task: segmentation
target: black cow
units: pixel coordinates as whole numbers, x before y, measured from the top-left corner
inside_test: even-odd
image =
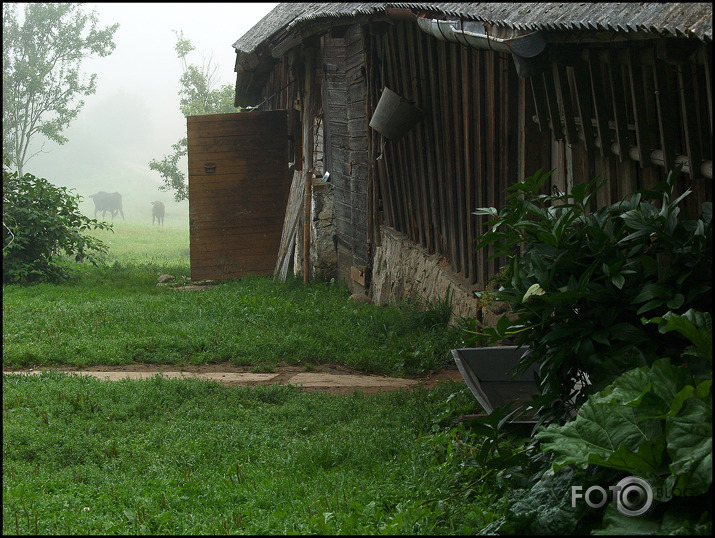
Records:
[[[94,217],[96,220],[98,211],[102,211],[102,217],[104,220],[107,210],[112,214],[112,221],[118,212],[121,213],[122,219],[125,220],[122,207],[122,198],[120,192],[108,193],[104,191],[101,191],[91,196],[95,205],[95,212]]]
[[[165,206],[162,202],[158,201],[151,202],[152,206],[152,225],[154,224],[155,218],[159,225],[163,225],[165,213]]]

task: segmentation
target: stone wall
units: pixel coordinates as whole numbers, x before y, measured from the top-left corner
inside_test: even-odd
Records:
[[[314,179],[312,187],[311,224],[310,252],[311,278],[327,281],[337,277],[337,239],[334,218],[334,187],[332,183]]]
[[[370,289],[370,295],[374,303],[382,305],[412,296],[425,300],[445,297],[449,288],[453,299],[454,317],[477,317],[477,300],[474,294],[477,288],[450,270],[446,259],[437,255],[430,255],[424,248],[408,239],[405,235],[386,226],[381,226],[381,246],[376,248],[374,259]]]

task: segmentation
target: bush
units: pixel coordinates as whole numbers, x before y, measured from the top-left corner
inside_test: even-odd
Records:
[[[549,174],[538,173],[511,188],[505,209],[481,208],[477,214],[494,216],[477,247],[493,246],[495,254],[508,260],[492,298],[512,307],[493,327],[483,327],[479,337],[490,343],[508,339],[531,348],[533,354],[522,357],[519,367],[538,366],[537,383],[542,394],[530,403],[541,411],[539,423],[531,440],[518,451],[519,458],[495,458],[488,453],[480,454],[479,466],[503,469],[497,477],[509,489],[506,516],[483,529],[482,533],[712,534],[712,473],[712,203],[705,202],[698,218],[682,218],[678,205],[690,192],[672,196],[679,169],[653,190],[638,192],[624,201],[589,212],[589,203],[600,186],[596,180],[574,187],[570,195],[538,195]],[[647,480],[653,491],[649,510],[644,501],[642,515],[622,510],[617,503],[594,508],[573,501],[573,486],[613,488],[635,477]],[[490,417],[478,419],[475,431],[483,430]],[[574,382],[584,382],[585,390],[574,391]],[[494,440],[504,437],[495,429]]]
[[[642,315],[663,316],[670,311],[681,314],[692,308],[704,312],[712,311],[712,203],[704,203],[698,219],[682,219],[678,205],[691,191],[673,199],[673,186],[679,171],[670,174],[667,181],[648,191],[640,191],[623,201],[589,212],[590,200],[601,186],[596,180],[575,186],[570,194],[538,195],[539,189],[551,173],[539,173],[510,187],[506,207],[499,213],[493,208],[481,208],[475,214],[494,216],[487,224],[491,227],[481,238],[476,248],[492,245],[496,256],[504,256],[509,260],[504,272],[503,286],[492,295],[510,305],[513,312],[503,315],[495,327],[484,327],[482,337],[491,343],[511,337],[516,344],[531,347],[532,354],[521,359],[520,368],[538,364],[537,383],[542,394],[557,398],[551,407],[542,409],[542,417],[562,418],[586,401],[588,394],[601,390],[614,381],[617,376],[633,368],[652,365],[655,360],[666,356],[676,365],[681,364],[682,349],[687,343],[683,338],[661,334],[655,325],[641,323]],[[575,382],[580,382],[587,388],[573,395]]]
[[[3,283],[27,283],[35,281],[55,281],[65,276],[58,263],[61,251],[79,262],[86,260],[96,265],[96,260],[93,253],[105,253],[108,249],[100,240],[84,234],[85,229],[111,229],[111,225],[88,218],[80,213],[78,206],[80,197],[71,193],[64,187],[57,187],[44,178],[38,178],[28,173],[19,178],[17,172],[10,173],[4,165],[3,170]]]

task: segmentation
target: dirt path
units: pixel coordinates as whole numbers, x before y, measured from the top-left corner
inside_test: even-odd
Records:
[[[281,366],[265,373],[252,371],[251,367],[234,366],[229,363],[212,364],[183,366],[151,364],[135,364],[115,366],[98,365],[79,369],[70,367],[43,367],[36,369],[15,370],[3,369],[3,373],[38,374],[45,370],[54,370],[77,375],[89,375],[100,379],[115,380],[126,378],[138,379],[149,378],[159,373],[167,377],[176,378],[196,377],[201,379],[214,380],[227,385],[254,385],[279,383],[301,386],[308,392],[318,391],[336,394],[350,394],[356,390],[367,394],[415,387],[421,384],[427,388],[432,388],[445,379],[464,383],[456,365],[451,365],[435,374],[419,378],[394,378],[382,376],[367,375],[342,366],[319,365],[308,371],[302,367]]]

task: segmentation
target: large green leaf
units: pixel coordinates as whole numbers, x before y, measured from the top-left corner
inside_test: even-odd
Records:
[[[651,420],[640,420],[634,408],[624,406],[596,405],[591,398],[582,406],[575,419],[563,425],[552,424],[544,430],[537,433],[535,437],[544,451],[553,451],[555,455],[553,469],[557,470],[569,464],[585,469],[590,464],[597,464],[618,469],[654,469],[660,465],[660,460],[658,436],[663,434],[661,421]],[[640,448],[645,444],[652,444],[653,448]]]
[[[631,370],[618,377],[614,383],[593,397],[593,403],[601,405],[622,405],[636,408],[640,418],[662,418],[669,414],[675,414],[684,400],[692,395],[694,391],[692,374],[685,368],[673,366],[668,358],[656,360],[651,368],[642,367]]]
[[[685,401],[678,415],[667,419],[666,428],[667,451],[671,458],[672,462],[670,466],[671,472],[679,477],[676,488],[682,494],[689,495],[700,495],[706,493],[712,482],[712,399],[707,400],[694,397]]]

